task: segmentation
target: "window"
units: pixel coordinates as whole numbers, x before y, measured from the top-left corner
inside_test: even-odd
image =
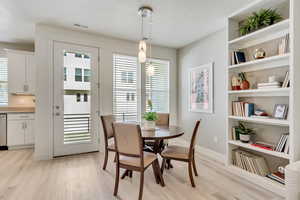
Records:
[[[122,82],[125,83],[133,83],[134,81],[134,73],[130,71],[122,71],[121,76]]]
[[[64,67],[64,81],[67,81],[67,69],[68,68]]]
[[[146,75],[145,92],[146,90],[146,100],[148,99],[152,99],[153,109],[156,112],[169,113],[169,62],[167,61],[162,60],[152,59],[152,65],[154,69],[154,75],[150,77]],[[146,103],[146,111],[149,111],[149,107]],[[148,68],[149,67],[147,63],[146,65],[146,72]]]
[[[80,68],[75,68],[75,81],[78,82],[82,82],[82,69]]]
[[[133,93],[127,93],[126,96],[126,100],[129,101],[135,101],[135,94]]]
[[[114,54],[113,57],[113,113],[117,118],[117,120],[122,121],[138,121],[138,102],[136,96],[138,92],[137,76],[138,62],[136,57]],[[132,83],[130,84],[123,84],[125,83]]]
[[[91,72],[90,74],[90,69],[84,69],[84,82],[90,82],[90,76]]]
[[[88,94],[84,94],[84,102],[88,102]]]
[[[7,68],[8,59],[5,57],[0,55],[0,106],[4,106],[8,105],[8,66]]]
[[[81,95],[82,94],[78,93],[76,95],[76,102],[80,102],[81,100]]]

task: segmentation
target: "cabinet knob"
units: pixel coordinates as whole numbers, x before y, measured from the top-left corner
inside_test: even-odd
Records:
[[[60,116],[60,114],[61,113],[57,112],[56,111],[55,116]]]

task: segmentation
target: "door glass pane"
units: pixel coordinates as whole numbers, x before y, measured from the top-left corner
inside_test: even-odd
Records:
[[[91,62],[90,55],[86,55],[81,53],[70,52],[66,52],[64,58],[64,71],[68,73],[64,73],[64,114],[64,144],[80,143],[85,142],[91,142],[90,117],[91,106],[90,103],[90,93],[91,87],[90,83],[91,69]]]

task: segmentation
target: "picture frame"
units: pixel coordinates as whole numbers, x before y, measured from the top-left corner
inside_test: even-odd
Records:
[[[288,111],[288,105],[286,104],[277,104],[274,106],[273,117],[273,118],[278,119],[283,119],[281,120],[287,119]]]
[[[189,112],[213,113],[213,109],[214,99],[213,100],[214,87],[213,83],[214,83],[213,69],[214,63],[212,62],[200,66],[189,69],[188,80],[189,91],[188,98],[188,108]]]

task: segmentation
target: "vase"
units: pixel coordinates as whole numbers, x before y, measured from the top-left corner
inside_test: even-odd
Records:
[[[250,88],[250,84],[247,80],[243,80],[241,84],[240,83],[241,90],[248,90]]]
[[[244,143],[249,143],[250,141],[251,135],[245,134],[241,134],[239,135],[240,137],[240,141]]]
[[[147,130],[155,130],[156,125],[155,121],[151,121],[145,120],[144,123],[144,129]]]

